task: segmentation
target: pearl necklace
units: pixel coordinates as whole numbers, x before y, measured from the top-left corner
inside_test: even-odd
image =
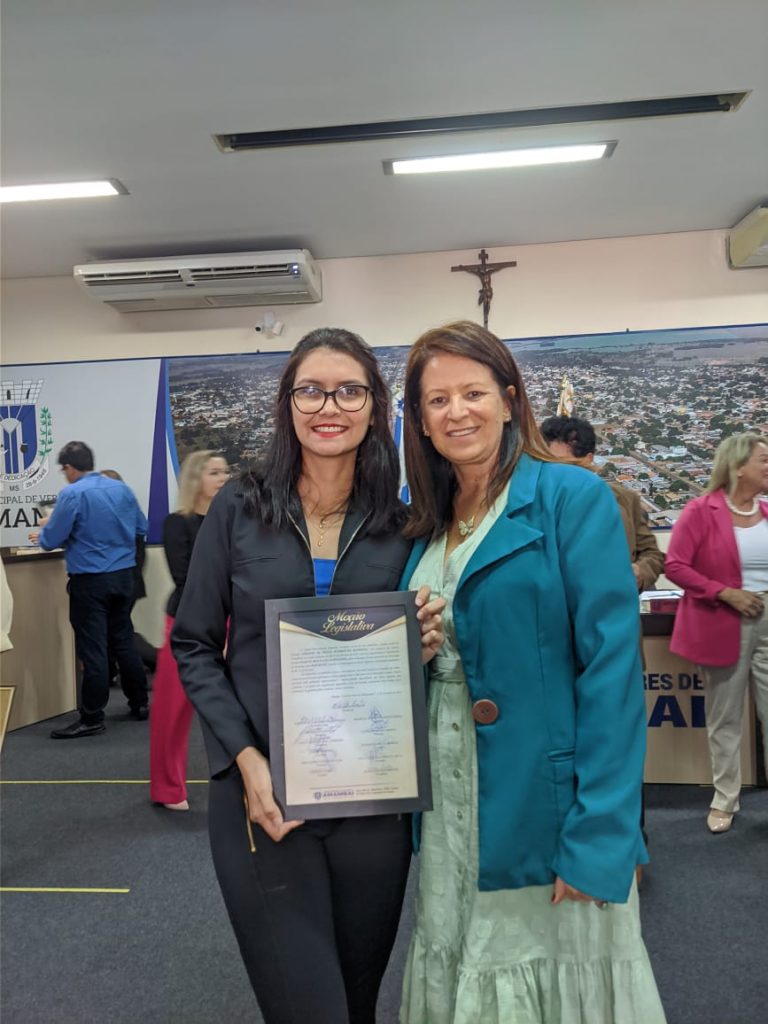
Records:
[[[756,513],[759,509],[759,503],[756,497],[753,498],[751,508],[745,511],[739,509],[734,506],[727,494],[724,495],[725,504],[732,513],[738,516],[746,517],[750,517]]]

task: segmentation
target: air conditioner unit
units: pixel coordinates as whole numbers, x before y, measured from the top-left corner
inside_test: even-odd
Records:
[[[727,237],[727,252],[730,266],[735,269],[768,266],[768,202],[757,207],[731,229]]]
[[[322,279],[320,269],[308,251],[304,249],[139,259],[87,264],[73,267],[75,280],[94,298],[124,312],[138,312],[175,309],[214,308],[318,302],[322,297]]]

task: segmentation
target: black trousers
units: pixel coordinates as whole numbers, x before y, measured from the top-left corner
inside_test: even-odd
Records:
[[[89,724],[102,722],[109,697],[110,678],[109,649],[113,650],[119,666],[122,686],[130,706],[134,709],[148,704],[147,678],[141,660],[133,645],[133,629],[130,614],[134,601],[134,569],[129,568],[110,573],[74,574],[69,578],[70,619],[75,635],[76,653],[83,666],[83,671],[79,707],[81,718]]]
[[[255,853],[250,848],[241,777],[236,770],[210,783],[208,828],[216,873],[249,977],[266,1024],[374,1024],[377,995],[397,932],[411,854],[410,816],[380,816],[309,822],[289,834],[281,843],[272,842],[258,825],[252,825]]]

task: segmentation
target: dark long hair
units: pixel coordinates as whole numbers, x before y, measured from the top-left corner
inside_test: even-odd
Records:
[[[252,469],[245,471],[240,478],[240,489],[244,497],[246,511],[279,529],[301,515],[301,503],[297,488],[302,468],[302,450],[293,426],[290,393],[302,362],[310,352],[323,348],[348,355],[359,363],[365,371],[373,405],[371,425],[357,452],[353,485],[349,500],[356,510],[371,513],[364,529],[369,534],[389,533],[401,528],[405,518],[404,509],[398,498],[400,471],[399,459],[391,429],[391,396],[372,349],[356,334],[340,328],[319,328],[304,336],[292,351],[280,379],[275,406],[275,427],[264,458]]]
[[[430,439],[422,434],[421,385],[425,365],[432,356],[443,353],[464,357],[486,366],[491,372],[502,393],[507,396],[506,388],[511,385],[515,387],[515,397],[508,398],[512,413],[511,422],[504,422],[496,466],[489,482],[487,500],[489,504],[501,493],[523,452],[543,461],[557,461],[551,454],[541,436],[530,405],[519,368],[507,347],[491,332],[471,321],[459,321],[426,332],[413,344],[407,364],[405,382],[404,440],[407,477],[411,494],[411,515],[404,534],[409,537],[439,536],[449,527],[453,514],[453,502],[457,487],[456,475],[450,462],[437,452]]]

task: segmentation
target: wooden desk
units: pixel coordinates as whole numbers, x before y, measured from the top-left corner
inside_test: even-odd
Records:
[[[38,555],[4,557],[7,579],[14,601],[13,621],[10,635],[14,648],[0,654],[0,683],[16,687],[8,728],[12,730],[73,710],[76,706],[76,667],[73,635],[68,616],[67,576],[63,556],[59,553],[42,553]]]

